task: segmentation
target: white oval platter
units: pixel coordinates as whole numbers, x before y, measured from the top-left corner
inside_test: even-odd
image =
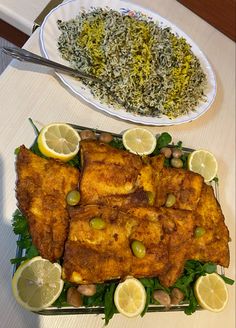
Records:
[[[184,37],[191,46],[193,53],[197,56],[206,75],[208,83],[205,93],[207,101],[200,103],[195,109],[188,114],[174,119],[170,119],[166,116],[158,117],[143,116],[131,113],[121,108],[117,109],[110,105],[102,103],[94,97],[88,88],[83,83],[68,75],[57,73],[62,82],[73,92],[95,107],[104,112],[120,119],[129,121],[140,124],[158,126],[176,125],[193,121],[205,113],[209,109],[213,102],[216,94],[216,81],[214,73],[211,66],[206,57],[196,44],[192,40],[192,39],[176,26],[159,15],[139,6],[120,0],[70,0],[61,4],[52,10],[45,18],[40,30],[40,44],[43,55],[49,59],[68,66],[68,62],[62,59],[57,46],[57,41],[60,34],[57,24],[58,20],[66,21],[76,17],[82,11],[88,11],[92,8],[110,8],[120,12],[128,12],[141,13],[146,17],[151,19],[162,27],[170,27],[174,34]]]

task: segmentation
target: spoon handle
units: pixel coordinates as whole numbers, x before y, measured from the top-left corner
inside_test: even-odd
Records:
[[[96,78],[96,77],[81,71],[77,70],[74,69],[47,59],[28,51],[27,50],[15,47],[1,47],[0,50],[4,53],[18,60],[23,61],[29,62],[49,67],[67,74],[84,78],[91,80],[95,82],[103,83],[100,79]]]

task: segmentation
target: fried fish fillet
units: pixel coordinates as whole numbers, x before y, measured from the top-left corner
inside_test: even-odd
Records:
[[[51,159],[46,159],[39,157],[21,145],[17,158],[16,165],[17,176],[16,193],[19,208],[28,220],[29,228],[33,243],[39,251],[40,255],[44,258],[54,261],[62,256],[64,249],[64,245],[68,231],[69,216],[66,207],[66,194],[77,187],[79,178],[79,170],[61,162]]]
[[[109,206],[116,206],[124,208],[137,205],[149,205],[151,197],[154,200],[156,187],[155,186],[154,171],[157,175],[157,167],[163,168],[164,163],[164,159],[161,155],[151,159],[146,158],[145,162],[140,156],[122,150],[116,149],[106,144],[91,140],[85,140],[81,142],[82,174],[80,184],[81,200],[81,204],[101,204]]]
[[[190,212],[163,208],[157,209],[150,207],[131,208],[128,212],[124,212],[116,208],[98,205],[87,205],[70,209],[70,214],[71,218],[69,236],[66,243],[63,267],[63,272],[64,278],[74,283],[84,284],[89,283],[98,283],[117,278],[123,278],[130,275],[136,277],[159,277],[164,285],[169,286],[174,283],[182,271],[186,257],[186,252],[193,234],[193,220]],[[145,244],[146,254],[143,258],[138,258],[132,253],[131,245],[134,240],[137,240]],[[106,224],[105,228],[101,230],[97,230],[90,226],[90,220],[94,217],[103,219]]]
[[[229,232],[227,226],[225,225],[224,218],[220,205],[215,197],[213,189],[211,186],[204,184],[203,187],[199,203],[194,214],[194,218],[196,227],[202,228],[205,232],[202,236],[194,238],[193,242],[188,254],[189,259],[199,260],[205,262],[212,262],[223,266],[228,268],[230,259],[229,252],[228,241],[229,243]]]
[[[85,206],[75,207],[70,209],[70,227],[68,239],[65,246],[65,250],[63,266],[63,273],[66,280],[76,283],[97,283],[127,275],[129,269],[131,254],[127,237],[127,227],[125,224],[128,218],[124,218],[126,214],[118,211],[118,209],[94,205],[89,205]],[[96,217],[104,219],[107,228],[100,230],[95,229],[90,226],[90,220]]]
[[[22,146],[17,157],[16,167],[18,176],[16,190],[19,207],[28,220],[30,232],[33,242],[43,257],[53,261],[61,257],[64,251],[63,275],[66,280],[79,284],[98,283],[131,275],[135,277],[158,277],[163,286],[172,286],[181,274],[186,260],[193,259],[205,262],[213,262],[226,267],[229,265],[229,235],[220,206],[215,197],[212,187],[204,184],[202,176],[183,169],[164,168],[164,155],[144,158],[93,140],[82,140],[81,148],[82,175],[78,170],[59,161],[40,158]],[[78,180],[81,194],[81,204],[68,210],[65,199],[68,192],[78,186]],[[135,239],[145,244],[146,254],[142,259],[135,257],[130,246]],[[102,218],[105,222],[105,229],[97,230],[91,227],[90,222],[91,218]],[[176,201],[172,208],[166,208],[165,203],[169,193],[174,193]],[[193,233],[198,226],[206,231],[201,237],[196,238]]]
[[[143,206],[148,205],[153,205],[158,208],[164,205],[169,194],[173,193],[177,199],[173,208],[187,210],[194,210],[199,202],[203,182],[203,178],[198,174],[184,169],[168,168],[164,167],[164,156],[160,155],[152,157],[141,158],[141,157],[123,150],[115,149],[109,145],[90,140],[81,141],[81,154],[83,167],[80,185],[82,204],[104,204],[110,206],[118,206],[124,208],[131,206],[135,206],[139,204]]]
[[[126,195],[136,190],[136,184],[139,172],[142,166],[141,158],[133,154],[117,149],[105,144],[90,140],[85,140],[81,142],[82,174],[80,183],[81,199],[81,203],[86,204],[90,204],[97,203],[102,197],[117,195]]]
[[[172,286],[182,273],[184,268],[185,262],[188,258],[187,257],[188,251],[192,243],[194,227],[195,227],[193,216],[191,211],[181,210],[177,210],[170,208],[139,207],[130,209],[128,213],[133,215],[143,221],[147,220],[155,225],[158,223],[163,230],[157,245],[154,238],[150,240],[149,230],[146,229],[144,224],[141,225],[141,229],[136,229],[130,237],[136,239],[143,241],[145,245],[151,245],[150,252],[155,251],[159,256],[158,261],[163,264],[162,270],[157,275],[162,285],[167,287]],[[148,261],[148,257],[141,260],[134,257],[132,265],[131,273],[137,276],[148,276],[149,266],[152,266],[152,261]]]
[[[177,168],[164,167],[158,175],[156,185],[157,186],[154,206],[159,207],[163,206],[165,204],[168,194],[174,194],[176,198],[176,201],[173,207],[178,209],[189,210],[195,210],[199,201],[203,184],[203,178],[199,174],[192,172],[188,170]]]

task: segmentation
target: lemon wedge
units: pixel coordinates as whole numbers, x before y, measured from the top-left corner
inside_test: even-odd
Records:
[[[24,261],[18,268],[15,273],[12,280],[12,288],[13,294],[18,303],[28,310],[33,311],[39,311],[53,304],[58,297],[61,293],[64,283],[61,277],[61,266],[55,262],[54,264],[47,260],[39,256],[38,256],[28,260]]]
[[[53,123],[46,126],[41,130],[37,140],[39,149],[43,155],[53,158],[59,159],[63,161],[68,161],[74,157],[78,153],[79,149],[80,137],[76,130],[68,124],[62,123]]]
[[[189,170],[194,171],[192,172],[198,173],[203,177],[205,182],[209,182],[210,181],[214,178],[216,177],[218,169],[218,165],[217,161],[215,157],[212,153],[208,151],[203,149],[199,149],[189,154],[188,159],[188,166]]]
[[[225,283],[223,279],[216,273],[211,273],[204,276],[200,276],[197,280],[195,284],[194,289],[195,295],[201,307],[205,309],[209,310],[213,312],[218,312],[222,311],[225,307],[228,301],[228,291]]]
[[[122,314],[128,317],[135,317],[141,314],[144,309],[146,302],[146,292],[144,287],[140,281],[138,279],[130,277],[131,278],[127,278],[124,282],[119,283],[115,291],[114,296],[114,302],[118,311]]]
[[[132,153],[140,155],[147,155],[151,154],[154,150],[156,146],[156,137],[148,130],[144,128],[133,128],[125,131],[122,138],[123,143],[124,147]]]

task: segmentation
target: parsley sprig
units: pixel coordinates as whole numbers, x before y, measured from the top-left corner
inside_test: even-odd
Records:
[[[34,245],[32,243],[31,237],[29,232],[27,220],[23,214],[18,209],[14,212],[13,216],[12,221],[13,232],[17,235],[19,235],[19,238],[17,242],[18,250],[18,254],[24,254],[24,256],[15,256],[17,257],[10,260],[12,264],[18,264],[27,259],[30,259],[38,255],[39,255],[38,251]]]

